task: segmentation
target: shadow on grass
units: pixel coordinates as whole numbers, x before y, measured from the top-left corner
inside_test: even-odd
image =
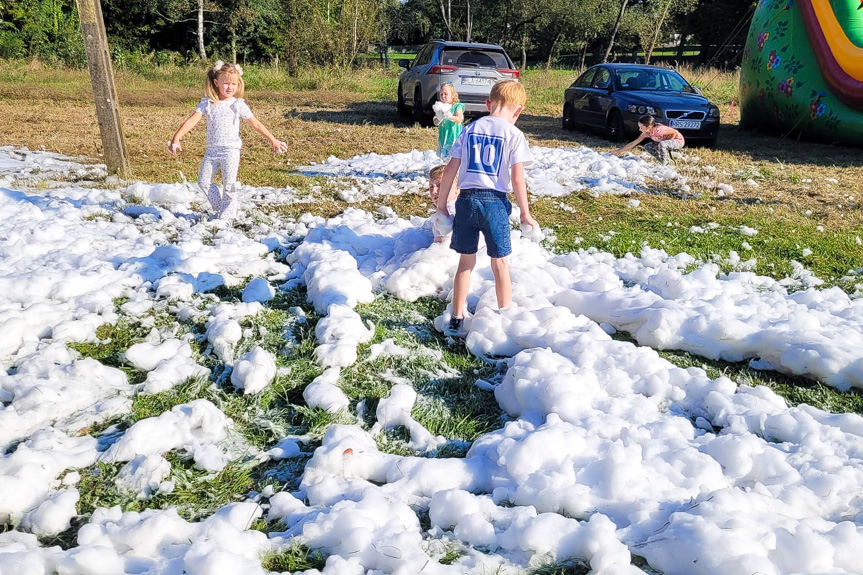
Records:
[[[398,113],[394,102],[367,101],[369,102],[351,102],[340,105],[338,109],[323,109],[307,112],[294,109],[286,113],[285,117],[289,119],[294,118],[305,121],[352,125],[393,126],[399,127],[410,126],[414,124],[414,120],[402,118]]]
[[[797,165],[816,165],[824,167],[846,168],[859,166],[860,149],[855,147],[805,140],[795,136],[784,137],[780,134],[772,133],[760,128],[749,130],[743,128],[736,124],[727,124],[723,123],[720,128],[720,134],[716,149],[729,152],[739,156],[748,156],[754,161],[778,161],[784,164]]]

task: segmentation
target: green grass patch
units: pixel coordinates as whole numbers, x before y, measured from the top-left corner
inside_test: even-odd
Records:
[[[465,554],[463,552],[460,546],[454,543],[450,543],[446,545],[444,556],[437,561],[443,565],[452,565]]]
[[[292,545],[275,553],[268,554],[261,558],[262,568],[270,572],[297,572],[311,570],[322,570],[326,564],[326,558],[322,552],[317,550],[313,550],[306,546],[302,545]]]
[[[833,413],[855,413],[863,415],[863,394],[855,390],[844,392],[820,382],[800,377],[789,376],[773,371],[754,370],[747,361],[739,362],[730,362],[709,359],[682,351],[659,351],[659,355],[681,368],[698,367],[704,369],[709,377],[714,378],[725,376],[742,385],[756,386],[761,385],[769,387],[788,402],[789,406],[805,404]]]
[[[450,348],[442,335],[433,328],[432,320],[444,311],[446,303],[436,298],[422,298],[412,303],[381,295],[371,303],[356,308],[361,317],[375,324],[376,332],[371,343],[360,348],[360,362],[342,372],[342,388],[355,400],[366,400],[367,423],[371,424],[378,399],[388,396],[395,377],[409,381],[420,396],[412,411],[412,416],[432,433],[457,442],[469,442],[499,426],[501,412],[492,393],[478,388],[475,383],[480,378],[495,378],[498,369],[477,359],[461,345]],[[398,346],[408,351],[408,355],[383,356],[370,361],[366,359],[371,346],[391,338]],[[390,452],[399,440],[410,440],[392,431],[384,442]],[[446,455],[461,455],[464,451],[461,446],[447,448]]]
[[[577,560],[545,565],[528,570],[530,575],[588,575],[591,571],[590,565],[586,561]]]
[[[191,461],[173,452],[166,456],[172,466],[172,474],[171,478],[174,483],[174,488],[172,492],[155,496],[152,503],[161,508],[176,507],[181,516],[190,521],[197,521],[205,518],[228,503],[244,500],[249,491],[256,487],[252,465],[243,463],[231,462],[222,470],[215,474],[193,468]]]
[[[78,504],[79,515],[89,516],[98,507],[110,507],[119,505],[123,511],[142,511],[146,509],[161,509],[176,508],[179,514],[188,521],[200,521],[228,503],[245,499],[248,492],[261,485],[256,482],[253,465],[231,462],[221,471],[215,474],[194,468],[190,458],[171,451],[165,457],[171,464],[172,468],[170,480],[174,483],[174,490],[168,493],[158,493],[148,500],[138,499],[135,493],[117,488],[115,481],[123,463],[110,464],[98,463],[92,467],[81,471],[81,481],[78,487],[81,497]]]
[[[133,422],[152,417],[157,417],[164,412],[170,411],[175,406],[188,403],[197,399],[206,398],[211,399],[216,391],[213,385],[207,378],[199,377],[190,378],[185,382],[168,390],[159,393],[146,395],[141,393],[134,398],[131,411],[131,421]]]
[[[126,375],[131,384],[142,383],[146,378],[146,374],[130,366],[124,362],[124,355],[128,348],[135,344],[143,341],[152,328],[146,327],[122,317],[116,324],[104,324],[96,329],[96,336],[100,338],[98,342],[72,342],[67,345],[82,356],[94,359],[105,365],[122,370]]]
[[[672,255],[685,252],[700,262],[715,262],[724,273],[740,269],[729,260],[732,251],[736,252],[741,260],[755,259],[755,266],[746,270],[779,280],[793,275],[792,261],[798,261],[826,283],[824,287],[837,286],[847,288],[849,271],[859,268],[860,248],[856,240],[861,231],[850,228],[823,228],[815,217],[794,216],[764,204],[749,205],[744,208],[729,199],[724,210],[713,209],[711,202],[698,199],[682,201],[671,207],[659,197],[638,195],[641,205],[636,209],[628,205],[629,198],[607,195],[594,198],[580,194],[568,197],[566,203],[576,209],[575,214],[563,213],[552,200],[541,199],[532,210],[540,222],[554,228],[558,241],[550,248],[559,253],[592,247],[622,257],[629,253],[639,255],[643,246],[661,249]]]
[[[80,471],[81,479],[77,486],[80,494],[80,498],[77,507],[80,515],[89,517],[98,506],[107,508],[119,505],[125,511],[140,511],[150,506],[137,498],[135,493],[118,490],[114,482],[124,464],[120,463],[110,464],[99,462],[95,465]]]

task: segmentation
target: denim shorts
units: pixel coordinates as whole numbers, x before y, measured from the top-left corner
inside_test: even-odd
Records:
[[[456,201],[456,211],[453,223],[453,233],[450,245],[452,249],[461,254],[470,255],[478,252],[479,233],[482,232],[485,239],[488,255],[493,258],[507,257],[511,252],[509,217],[512,211],[512,205],[505,193],[490,189],[462,189]]]

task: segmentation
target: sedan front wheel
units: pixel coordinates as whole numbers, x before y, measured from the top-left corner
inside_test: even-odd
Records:
[[[606,130],[608,139],[613,142],[619,143],[624,141],[625,133],[625,129],[622,115],[620,111],[615,110],[609,115]]]
[[[565,131],[570,131],[575,129],[575,125],[573,115],[573,108],[571,104],[566,104],[564,107],[562,119],[562,129]]]

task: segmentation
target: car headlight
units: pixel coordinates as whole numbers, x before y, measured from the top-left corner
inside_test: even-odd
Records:
[[[720,111],[718,107],[711,107],[708,113],[708,117],[715,118],[719,118],[720,116]]]
[[[651,106],[638,105],[630,104],[627,108],[629,112],[634,114],[636,113],[644,115],[644,114],[655,115],[657,114],[657,110]]]

